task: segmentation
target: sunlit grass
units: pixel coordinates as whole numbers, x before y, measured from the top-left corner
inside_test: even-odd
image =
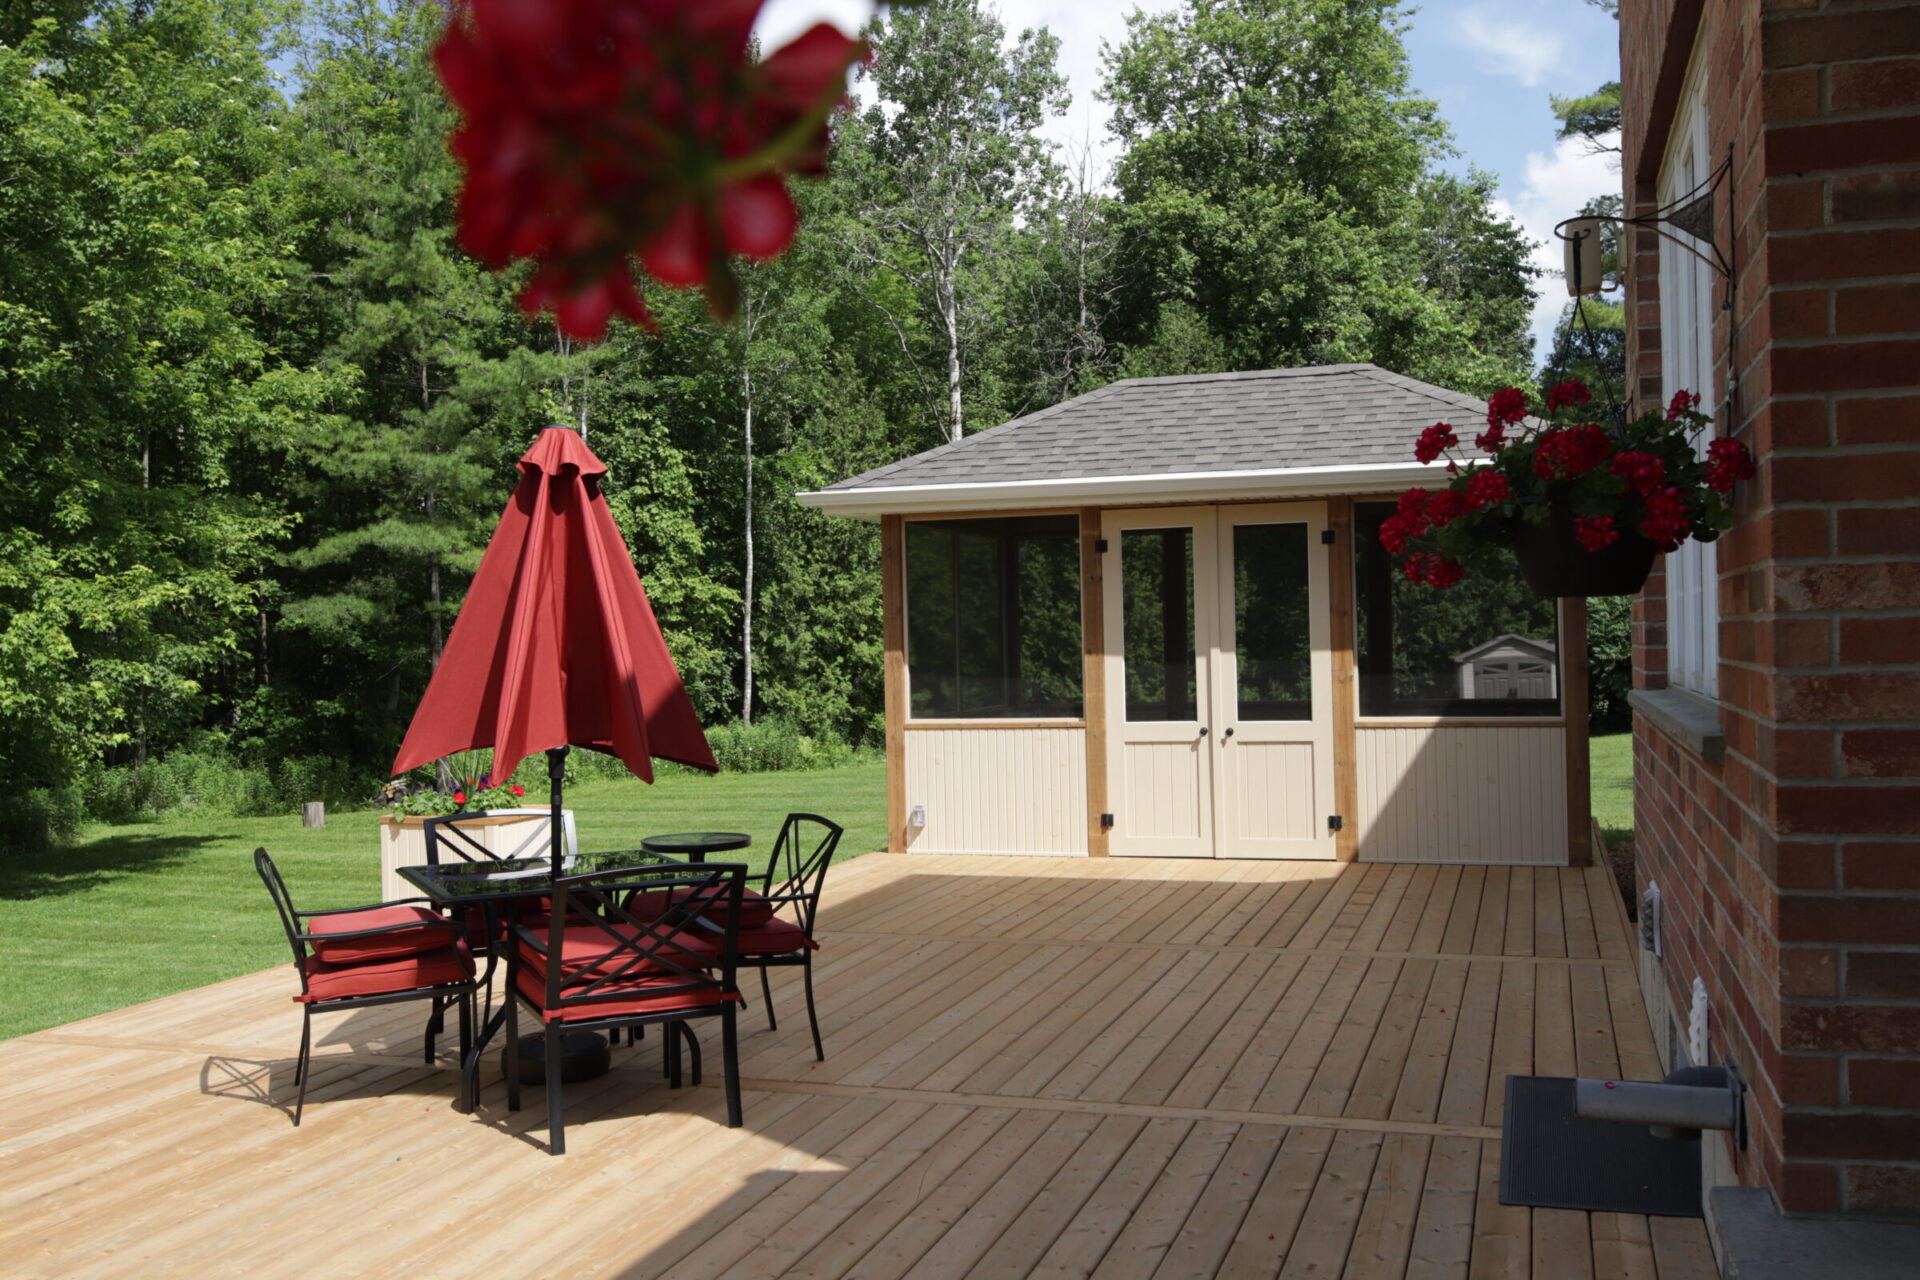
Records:
[[[1633,779],[1632,734],[1625,733],[1593,737],[1590,741],[1590,761],[1592,812],[1610,846],[1632,837],[1634,819],[1632,785]]]

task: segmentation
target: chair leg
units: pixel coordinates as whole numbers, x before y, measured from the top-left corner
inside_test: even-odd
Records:
[[[812,952],[809,950],[803,954],[803,965],[806,1005],[810,1023],[817,1061],[824,1061],[824,1052],[816,1008],[811,960]]]
[[[676,1026],[668,1025],[663,1030],[663,1044],[664,1068],[670,1088],[679,1089],[682,1083],[681,1058],[681,1040]]]
[[[691,1055],[690,1085],[697,1087],[702,1083],[702,1053],[700,1044],[690,1022],[684,1021],[676,1024],[678,1031],[684,1038]]]
[[[517,1002],[511,992],[504,996],[505,1029],[506,1033],[505,1052],[507,1065],[504,1071],[509,1111],[516,1111],[521,1108],[520,1053]]]
[[[546,1027],[544,1039],[546,1079],[545,1083],[549,1113],[550,1153],[555,1156],[565,1154],[563,1106],[562,1065],[562,1042],[561,1025],[556,1023]]]
[[[463,1112],[470,1110],[474,1100],[468,1097],[468,1078],[465,1068],[466,1059],[471,1049],[473,1033],[474,995],[470,989],[459,997],[459,1035],[460,1053],[458,1061],[460,1068],[459,1109]]]
[[[740,1127],[743,1123],[739,1078],[736,1010],[731,1004],[722,1009],[723,1053],[723,1064],[729,1127]]]
[[[777,1031],[777,1021],[771,996],[769,972],[769,967],[765,965],[760,965],[758,970],[763,991],[763,998],[768,1016],[770,1029]]]
[[[444,1014],[444,1006],[441,997],[436,996],[431,1000],[432,1010],[426,1025],[424,1039],[424,1063],[429,1066],[433,1065],[436,1039]]]
[[[305,1094],[309,1077],[309,1058],[311,1035],[311,1008],[303,1005],[303,1032],[296,1069],[297,1097],[293,1117],[293,1126],[298,1127],[301,1121]]]

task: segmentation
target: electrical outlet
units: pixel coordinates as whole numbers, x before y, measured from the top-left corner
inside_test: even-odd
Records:
[[[927,824],[927,812],[925,804],[916,804],[911,807],[909,818],[909,826],[915,829],[924,829]]]

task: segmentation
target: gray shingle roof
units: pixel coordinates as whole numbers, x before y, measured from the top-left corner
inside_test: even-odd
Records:
[[[827,493],[896,486],[978,485],[1004,482],[1273,470],[1413,462],[1412,447],[1420,431],[1440,419],[1455,422],[1465,438],[1483,422],[1484,402],[1365,363],[1306,368],[1124,380],[974,435],[834,484]]]

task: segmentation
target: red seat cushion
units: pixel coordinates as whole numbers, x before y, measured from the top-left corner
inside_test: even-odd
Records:
[[[594,996],[608,998],[552,1009],[545,1008],[545,976],[537,976],[531,966],[521,967],[516,983],[518,989],[546,1023],[584,1021],[621,1016],[689,1011],[742,1002],[742,996],[709,985],[687,990],[688,979],[671,976],[655,976],[609,984],[594,991]]]
[[[655,890],[636,894],[626,907],[637,920],[650,921],[658,918],[665,913],[669,902],[675,897],[675,890]],[[743,891],[740,915],[742,928],[754,928],[774,920],[775,904],[750,888]],[[719,915],[720,895],[715,894],[715,914]],[[689,891],[682,890],[678,896],[684,897]]]
[[[313,953],[330,964],[351,964],[410,955],[447,947],[453,938],[444,918],[420,905],[392,905],[309,918],[305,932],[320,936],[310,943]],[[396,926],[414,926],[394,928],[392,932],[359,937],[328,939],[325,935]]]
[[[742,956],[786,954],[802,950],[817,950],[820,946],[796,925],[780,919],[773,919],[753,929],[741,929],[738,940],[738,952]]]
[[[642,958],[634,949],[621,947],[620,939],[630,940],[643,935],[640,929],[625,924],[595,925],[568,927],[562,933],[562,961],[568,973],[602,975],[620,972],[622,980],[659,975],[677,977],[670,965],[689,970],[715,960],[720,952],[721,935],[703,930],[681,930],[659,939],[643,937],[640,945],[657,953],[658,961]],[[518,947],[524,971],[531,972],[544,985],[550,954],[522,940]]]
[[[389,994],[472,980],[475,970],[472,953],[463,940],[437,950],[352,964],[337,964],[312,955],[303,958],[299,966],[305,978],[306,991],[294,997],[297,1002],[312,1003],[348,997]]]

